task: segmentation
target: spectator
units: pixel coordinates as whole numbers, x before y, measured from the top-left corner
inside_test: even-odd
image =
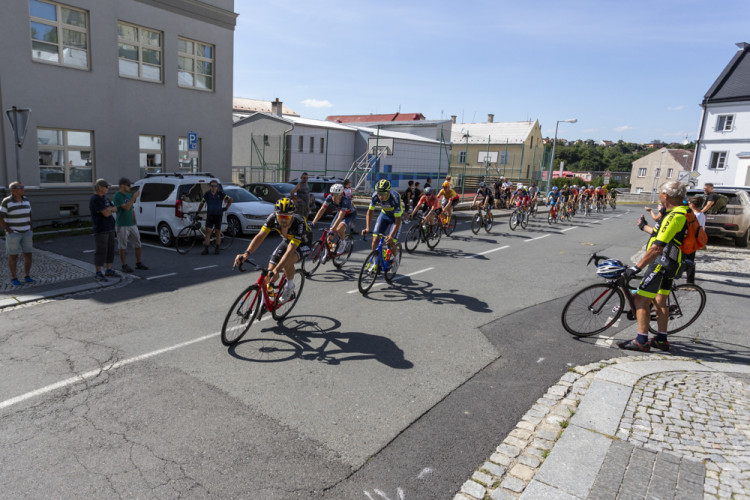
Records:
[[[427,178],[425,184],[424,188],[431,187],[431,178]],[[417,185],[419,184],[418,182]]]
[[[402,200],[406,211],[410,210],[411,204],[416,201],[414,198],[414,181],[409,179],[407,188],[402,194]]]
[[[705,230],[706,220],[706,215],[701,210],[705,201],[703,197],[699,196],[695,196],[688,199],[688,205],[695,215],[699,223]],[[695,256],[696,252],[684,256],[684,259],[692,262],[692,264],[686,267],[686,279],[687,283],[694,284],[695,282],[695,275],[696,267]]]
[[[705,183],[703,190],[706,195],[705,204],[701,211],[704,214],[708,213],[712,207],[720,198],[719,194],[714,192],[714,187],[713,183]]]
[[[660,200],[667,210],[664,220],[657,231],[653,231],[649,241],[646,253],[636,266],[626,269],[624,276],[629,279],[648,266],[634,296],[638,329],[638,333],[636,339],[618,342],[618,347],[622,349],[648,352],[652,346],[666,352],[670,349],[667,334],[669,315],[667,300],[674,278],[679,272],[684,259],[679,246],[683,240],[687,229],[686,213],[690,209],[682,203],[686,194],[686,186],[677,181],[671,181],[661,186],[659,194]],[[656,312],[658,331],[657,335],[649,341],[648,336],[650,317],[650,310],[652,303]],[[645,219],[641,218],[645,224]]]
[[[202,210],[204,203],[207,207],[206,222],[206,232],[204,242],[204,249],[200,255],[206,255],[209,251],[211,233],[214,232],[216,237],[215,249],[214,252],[216,256],[220,253],[221,235],[221,230],[223,214],[232,204],[232,199],[219,189],[218,181],[212,179],[209,184],[209,190],[203,196],[198,208],[198,214]]]
[[[9,185],[11,195],[3,199],[0,203],[0,224],[6,233],[5,240],[11,277],[11,283],[16,286],[23,285],[17,276],[17,262],[19,254],[23,253],[25,277],[23,282],[31,284],[36,281],[29,276],[32,263],[33,235],[32,213],[30,203],[24,195],[24,186],[16,180]]]
[[[345,179],[343,183],[344,189],[344,194],[348,199],[352,200],[353,196],[353,194],[351,186],[351,180],[349,179]]]
[[[120,277],[112,268],[114,260],[115,240],[115,214],[117,209],[111,200],[106,197],[109,185],[105,179],[98,179],[94,185],[94,195],[90,198],[89,207],[93,223],[93,228],[95,243],[95,254],[94,258],[96,271],[95,280],[106,282],[108,277]],[[102,274],[102,266],[107,269]]]
[[[141,242],[133,206],[140,193],[140,191],[131,194],[131,181],[124,177],[119,180],[119,191],[113,196],[113,202],[117,208],[116,229],[119,253],[122,265],[122,271],[128,273],[132,273],[133,269],[126,264],[126,253],[128,241],[133,245],[136,261],[136,269],[143,270],[148,270],[148,267],[143,264],[141,260]]]
[[[308,173],[302,173],[300,181],[290,193],[290,197],[293,197],[296,207],[296,212],[303,217],[306,221],[309,215],[310,207],[310,188],[308,182]]]

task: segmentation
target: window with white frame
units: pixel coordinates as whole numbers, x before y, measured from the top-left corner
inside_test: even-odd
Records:
[[[647,172],[647,168],[639,168],[638,171],[638,177],[646,177]]]
[[[84,69],[88,69],[89,65],[88,52],[88,15],[87,11],[48,1],[34,0],[29,0],[32,60]]]
[[[725,131],[731,131],[733,125],[734,115],[730,114],[728,115],[718,115],[716,125],[716,131],[724,132]]]
[[[726,158],[727,152],[715,152],[717,151],[711,153],[710,161],[709,166],[710,169],[723,170],[725,169]]]
[[[636,194],[641,194],[643,192],[643,188],[641,187],[637,187],[636,190]]]
[[[466,151],[460,151],[459,153],[459,157],[458,161],[460,165],[461,164],[465,163],[466,159]]]
[[[186,38],[178,37],[178,85],[182,87],[194,88],[201,90],[214,90],[214,46],[212,45],[192,40]]]
[[[200,153],[202,150],[202,142],[201,138],[198,138],[198,150],[195,152],[188,151],[188,142],[187,137],[178,137],[178,153],[179,171],[185,173],[193,173],[200,172]]]
[[[118,22],[118,44],[119,76],[157,82],[162,82],[162,36],[161,32],[121,22]]]
[[[672,168],[668,168],[666,178],[672,178],[673,176],[674,169]]]
[[[38,128],[37,133],[38,158],[40,177],[40,184],[89,184],[93,182],[94,176],[94,162],[93,131]]]
[[[142,178],[151,173],[162,173],[164,165],[163,160],[164,156],[163,154],[164,136],[143,135],[139,135],[139,155],[140,177]]]

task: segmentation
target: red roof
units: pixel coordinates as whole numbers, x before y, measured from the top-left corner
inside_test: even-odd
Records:
[[[358,115],[340,115],[328,116],[325,120],[339,123],[361,123],[384,122],[390,122],[413,121],[425,120],[425,116],[420,113],[395,113],[391,114],[380,114]]]

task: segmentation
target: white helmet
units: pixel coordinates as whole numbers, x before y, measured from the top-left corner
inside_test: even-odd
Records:
[[[618,277],[627,269],[621,261],[613,259],[609,259],[598,265],[596,271],[597,275],[607,279],[613,279]]]
[[[344,188],[342,184],[338,183],[331,185],[330,192],[330,194],[341,194],[344,192]]]

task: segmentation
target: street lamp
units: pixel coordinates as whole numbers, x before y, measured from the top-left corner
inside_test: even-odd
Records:
[[[578,119],[569,119],[565,120],[558,120],[556,123],[555,133],[553,141],[553,147],[549,164],[549,169],[546,189],[548,193],[550,190],[552,175],[554,157],[555,153],[556,143],[556,138],[557,136],[559,123],[563,122],[566,123],[576,123]]]
[[[656,190],[657,183],[660,176],[663,158],[664,153],[665,153],[669,150],[665,148],[661,152],[659,167],[657,168],[652,186],[650,201],[652,204],[654,201]]]

